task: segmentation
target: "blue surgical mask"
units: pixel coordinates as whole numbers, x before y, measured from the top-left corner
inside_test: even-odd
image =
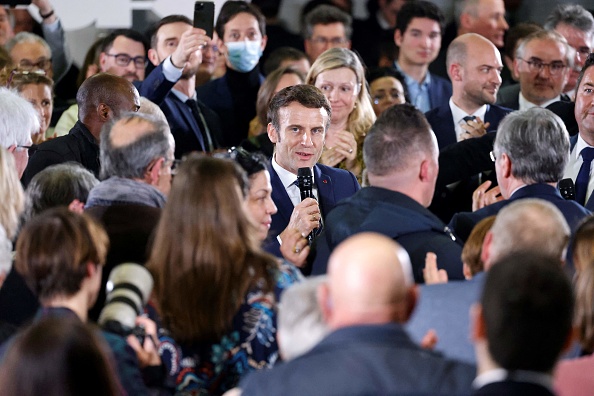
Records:
[[[229,42],[225,43],[228,49],[227,56],[228,59],[233,68],[240,72],[246,73],[254,69],[258,62],[262,54],[261,47],[260,49],[261,41],[258,40],[254,41],[250,41],[246,39],[245,41],[233,42]]]

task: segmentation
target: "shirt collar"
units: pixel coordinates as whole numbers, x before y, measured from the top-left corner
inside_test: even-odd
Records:
[[[487,385],[492,383],[505,381],[507,380],[519,382],[531,383],[540,385],[552,391],[553,389],[553,382],[550,374],[540,372],[520,370],[514,371],[509,371],[499,368],[484,372],[476,377],[472,384],[474,389],[479,389]]]
[[[275,156],[277,154],[273,155],[271,163],[273,168],[279,177],[285,189],[289,188],[293,184],[297,178],[297,175],[296,175],[280,166],[277,162]],[[316,183],[315,182],[315,174],[312,168],[312,182]]]
[[[180,91],[175,89],[171,89],[171,92],[181,101],[185,103],[188,99],[192,99],[196,100],[197,95],[196,95],[195,91],[192,97],[190,97],[184,94]]]
[[[579,157],[582,150],[587,147],[592,147],[578,134],[577,142],[573,151],[575,154],[576,158],[578,158]]]
[[[398,62],[399,61],[395,61],[394,64],[396,69],[403,74],[403,75],[405,79],[405,83],[409,86],[412,84],[416,84],[420,86],[428,86],[431,82],[431,73],[427,72],[425,76],[425,78],[423,82],[419,84],[416,80],[403,71]]]
[[[526,110],[534,107],[538,107],[545,108],[549,105],[560,100],[560,95],[546,102],[539,106],[527,100],[523,95],[521,91],[520,90],[519,97],[519,109],[522,110]]]
[[[459,124],[465,116],[475,116],[479,118],[485,123],[485,115],[488,109],[487,103],[480,107],[474,112],[472,114],[468,114],[454,103],[452,98],[450,98],[449,103],[455,124]]]

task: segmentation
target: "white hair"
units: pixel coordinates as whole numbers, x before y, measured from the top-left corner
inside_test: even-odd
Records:
[[[40,127],[40,122],[38,113],[30,103],[15,92],[4,88],[0,88],[0,123],[0,146],[7,148],[14,145],[26,146],[31,144],[31,135],[39,131]]]

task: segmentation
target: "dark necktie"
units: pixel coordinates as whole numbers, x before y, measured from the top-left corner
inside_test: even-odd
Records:
[[[587,191],[589,182],[590,174],[591,163],[594,158],[594,148],[590,147],[586,147],[581,151],[580,155],[582,156],[583,162],[581,166],[575,182],[576,196],[576,202],[580,203],[581,205],[585,205]]]
[[[188,99],[185,103],[188,105],[199,127],[199,132],[197,135],[201,145],[206,152],[211,152],[214,150],[214,146],[208,126],[200,109],[195,99]]]
[[[464,118],[463,116],[463,121],[467,123],[468,121],[472,121],[476,119],[476,117],[474,116],[465,116]]]

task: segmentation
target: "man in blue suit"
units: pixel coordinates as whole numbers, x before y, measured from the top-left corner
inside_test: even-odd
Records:
[[[429,64],[435,60],[441,47],[441,42],[445,21],[443,14],[439,8],[429,1],[421,0],[404,4],[398,13],[394,35],[395,44],[399,47],[399,55],[394,67],[404,75],[411,103],[424,113],[433,108],[446,104],[452,93],[451,83],[445,79],[431,74],[428,70]]]
[[[481,260],[484,264],[484,272],[477,273],[471,280],[461,281],[452,281],[442,284],[424,285],[420,287],[421,298],[416,310],[406,327],[413,339],[420,341],[431,328],[436,332],[438,340],[435,350],[443,353],[448,357],[471,363],[475,362],[476,358],[469,336],[470,323],[469,312],[472,305],[479,301],[486,274],[499,259],[522,252],[531,252],[543,254],[560,262],[566,248],[570,233],[568,225],[560,211],[551,203],[538,199],[527,199],[514,202],[500,211],[491,229],[486,235],[481,252]]]
[[[140,94],[146,97],[160,106],[167,119],[176,142],[175,157],[180,159],[184,154],[194,151],[209,152],[221,146],[221,142],[223,137],[219,118],[212,110],[196,98],[195,75],[201,61],[201,53],[199,49],[208,42],[209,38],[201,30],[192,28],[192,23],[187,17],[180,15],[171,15],[160,20],[155,27],[151,37],[151,48],[148,53],[150,61],[157,67],[150,73],[139,87]]]
[[[329,262],[328,282],[318,287],[318,301],[324,321],[331,332],[312,349],[303,355],[269,370],[259,370],[246,377],[240,384],[243,395],[452,395],[468,394],[475,371],[474,366],[449,359],[420,347],[412,341],[403,327],[414,308],[417,298],[417,290],[414,284],[411,265],[406,250],[389,238],[375,233],[362,233],[348,239],[333,252]]]
[[[490,41],[475,33],[468,33],[458,37],[450,44],[447,54],[447,61],[448,73],[452,82],[453,94],[448,103],[433,109],[425,114],[437,138],[438,144],[440,149],[464,139],[479,136],[489,130],[497,130],[500,120],[512,110],[494,105],[501,82],[500,74],[503,67],[499,51]],[[471,120],[467,117],[473,117],[477,120]]]
[[[330,122],[331,110],[329,102],[317,88],[307,85],[299,85],[283,89],[273,97],[269,107],[268,135],[275,147],[270,169],[273,200],[279,210],[272,217],[271,227],[265,249],[270,252],[280,256],[279,248],[288,232],[299,231],[304,238],[314,230],[322,228],[325,217],[341,199],[348,197],[358,191],[360,187],[354,175],[347,171],[317,164],[323,149],[326,131]],[[301,202],[299,189],[296,184],[298,169],[303,167],[313,169],[313,193],[316,199],[307,198]],[[303,249],[301,245],[292,248],[298,252]]]
[[[569,138],[565,127],[561,120],[549,110],[538,108],[532,108],[525,111],[516,111],[507,116],[500,125],[495,141],[493,152],[497,177],[503,200],[487,206],[472,213],[464,212],[456,214],[449,225],[461,239],[466,240],[472,229],[483,218],[497,214],[501,208],[514,201],[529,198],[540,198],[552,203],[562,212],[571,228],[575,229],[580,220],[589,214],[588,210],[576,202],[562,198],[555,185],[563,178],[563,173],[569,157]]]
[[[576,185],[576,198],[580,199],[581,196],[584,200],[580,203],[590,210],[594,210],[594,200],[591,193],[594,189],[594,178],[590,177],[591,171],[591,163],[583,159],[587,157],[586,153],[594,146],[594,96],[592,92],[594,88],[594,55],[590,53],[578,78],[577,85],[575,105],[575,116],[579,130],[579,134],[571,137],[571,151],[568,163],[565,169],[564,177],[573,179]],[[581,174],[585,176],[582,178],[578,177]]]

